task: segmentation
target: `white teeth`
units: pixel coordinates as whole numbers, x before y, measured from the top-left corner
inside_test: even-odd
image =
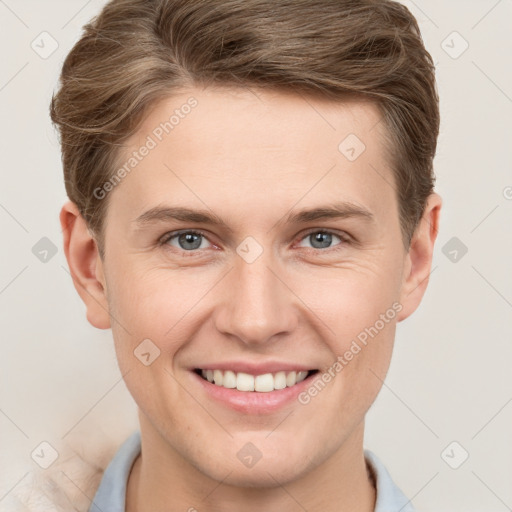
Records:
[[[242,391],[269,392],[282,389],[293,386],[304,380],[308,376],[308,371],[292,371],[290,372],[280,371],[273,374],[269,373],[255,376],[242,372],[236,373],[232,371],[224,371],[217,369],[213,370],[201,370],[202,376],[210,382],[216,385],[230,389],[235,389]]]
[[[306,378],[308,372],[304,371],[299,371],[301,372],[297,372],[296,381],[298,383],[302,381]]]
[[[237,377],[235,373],[231,371],[226,371],[225,373],[224,371],[223,383],[223,387],[232,389],[237,387]]]
[[[216,369],[216,370],[213,371],[213,378],[216,385],[222,386],[223,384],[223,375],[222,371]]]
[[[286,379],[287,388],[293,386],[296,382],[296,373],[297,372],[293,371],[289,373],[288,372]]]
[[[254,387],[255,381],[254,376],[246,373],[239,372],[237,375],[237,386],[236,386],[239,391],[254,391]]]
[[[283,371],[279,371],[281,372],[277,372],[274,376],[274,388],[278,390],[286,388],[286,373]]]
[[[268,374],[259,375],[255,377],[255,383],[254,390],[260,392],[269,392],[274,390],[274,376],[270,373],[266,373]]]

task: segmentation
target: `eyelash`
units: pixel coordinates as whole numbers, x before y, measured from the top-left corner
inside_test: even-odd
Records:
[[[335,246],[323,249],[307,248],[311,251],[322,253],[334,251],[340,249],[340,246],[344,246],[352,242],[350,235],[340,233],[325,229],[314,228],[301,235],[300,242],[312,234],[319,233],[334,235],[342,241]],[[169,246],[167,245],[170,240],[183,234],[193,234],[202,236],[209,241],[206,233],[200,230],[190,229],[188,230],[183,230],[171,232],[164,234],[158,241],[159,246]],[[195,256],[202,250],[198,249],[187,251],[178,249],[173,247],[172,249],[176,249],[183,253],[185,257]]]

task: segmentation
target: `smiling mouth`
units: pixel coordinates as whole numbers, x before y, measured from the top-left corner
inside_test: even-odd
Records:
[[[240,372],[235,372],[228,370],[225,371],[217,369],[213,370],[205,370],[197,368],[193,371],[207,381],[217,386],[247,392],[270,392],[287,388],[292,387],[313,375],[319,372],[318,370],[302,371],[282,371],[257,375]]]

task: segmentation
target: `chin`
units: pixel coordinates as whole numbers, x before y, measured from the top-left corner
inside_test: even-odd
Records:
[[[288,465],[289,461],[283,460],[283,468],[278,468],[274,465],[269,464],[258,468],[256,466],[250,469],[242,468],[243,469],[236,468],[232,470],[228,477],[224,476],[231,470],[226,467],[226,472],[222,475],[215,475],[214,478],[226,485],[242,488],[256,488],[260,489],[269,488],[275,488],[293,481],[302,476],[302,472],[296,468],[291,469]]]
[[[227,485],[243,488],[274,488],[294,481],[305,476],[315,466],[309,458],[299,454],[297,446],[288,446],[283,442],[280,449],[267,448],[260,458],[252,461],[243,462],[243,449],[234,451],[227,450],[215,455],[207,460],[196,460],[194,466],[207,477]],[[219,457],[224,463],[219,464]],[[236,455],[242,451],[240,458]],[[271,455],[266,457],[265,452]],[[252,452],[248,449],[247,454]],[[227,457],[232,459],[228,462]],[[241,446],[246,446],[243,442]]]

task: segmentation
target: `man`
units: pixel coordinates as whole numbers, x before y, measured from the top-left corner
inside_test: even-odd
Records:
[[[75,287],[86,305],[88,322],[100,329],[111,328],[120,369],[139,410],[140,429],[123,444],[104,475],[89,510],[130,511],[182,510],[229,511],[284,510],[381,512],[414,510],[375,454],[363,449],[365,414],[377,396],[390,363],[396,324],[416,310],[427,286],[442,200],[433,190],[432,162],[440,123],[432,60],[423,45],[416,21],[405,7],[392,1],[263,0],[161,1],[114,0],[89,24],[64,63],[60,89],[52,101],[52,119],[60,127],[66,188],[70,199],[61,210],[65,252]]]

